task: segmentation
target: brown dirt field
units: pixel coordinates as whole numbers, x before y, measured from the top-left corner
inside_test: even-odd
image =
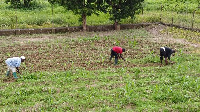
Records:
[[[17,56],[25,55],[27,59],[25,63],[20,68],[24,71],[32,72],[45,71],[62,71],[74,69],[79,68],[89,70],[96,70],[108,68],[137,67],[160,66],[160,63],[151,63],[151,62],[144,64],[133,63],[120,61],[119,65],[114,66],[114,58],[110,63],[109,60],[110,50],[113,46],[117,44],[126,48],[128,50],[124,53],[124,57],[130,59],[141,59],[149,56],[150,52],[154,50],[154,55],[159,55],[159,51],[158,49],[162,46],[169,46],[176,49],[181,48],[187,48],[188,45],[199,48],[199,45],[188,42],[185,40],[175,39],[171,37],[172,36],[160,32],[167,27],[161,26],[154,26],[146,27],[145,30],[149,33],[147,37],[139,36],[134,40],[133,35],[136,35],[128,30],[117,32],[118,31],[102,32],[78,32],[62,34],[54,35],[43,35],[21,36],[17,37],[15,36],[5,37],[0,40],[5,45],[1,45],[0,48],[1,53],[0,58],[1,58],[0,63],[3,66],[0,70],[2,76],[6,69],[5,60],[10,57]],[[136,47],[131,47],[130,41],[137,41]],[[95,38],[84,40],[87,37],[93,37],[95,36],[100,37],[95,40]],[[123,35],[128,35],[130,38],[125,39]],[[8,82],[11,80],[4,80]],[[8,43],[12,42],[12,44]]]

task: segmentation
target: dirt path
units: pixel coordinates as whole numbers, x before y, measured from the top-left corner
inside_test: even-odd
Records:
[[[17,36],[6,37],[2,39],[0,39],[0,42],[8,43],[11,39],[14,42],[22,44],[25,44],[27,42],[38,42],[51,40],[55,39],[70,38],[88,37],[89,36],[91,37],[97,35],[101,37],[106,36],[113,35],[113,34],[118,32],[114,31],[110,31],[108,32],[76,32],[72,33],[58,34],[53,35],[51,34],[43,34],[39,35],[23,36],[24,37],[20,36],[16,37]],[[152,42],[157,42],[166,45],[168,43],[176,43],[183,44],[189,47],[200,48],[200,44],[196,43],[192,43],[184,39],[173,38],[173,35],[170,34],[166,32],[164,33],[162,33],[162,30],[166,29],[167,27],[163,25],[153,25],[145,28],[151,35],[152,36],[148,39]],[[6,40],[8,41],[5,41]]]
[[[0,38],[0,42],[2,42],[0,45],[1,50],[0,59],[1,57],[0,63],[5,67],[0,69],[0,75],[5,75],[6,67],[4,61],[9,55],[16,56],[20,54],[25,54],[29,60],[27,60],[26,67],[25,69],[29,70],[31,72],[43,71],[54,70],[69,70],[75,68],[75,67],[82,68],[89,70],[97,70],[100,68],[108,68],[109,66],[114,67],[134,67],[159,66],[160,63],[152,63],[150,59],[145,58],[149,56],[149,53],[144,50],[152,51],[164,45],[173,44],[172,46],[178,48],[185,47],[192,48],[192,52],[199,49],[200,45],[192,43],[184,39],[179,39],[173,38],[173,35],[162,31],[167,27],[160,25],[155,26],[150,26],[145,28],[148,32],[144,31],[144,29],[140,29],[145,36],[144,37],[139,35],[137,39],[138,44],[137,45],[138,49],[131,47],[129,42],[132,41],[128,38],[124,38],[124,35],[129,35],[127,34],[133,33],[128,37],[132,37],[137,35],[138,31],[134,29],[135,33],[129,30],[120,31],[120,32],[116,31],[100,32],[79,32],[60,34],[51,34],[29,35],[14,36],[4,37]],[[118,40],[123,45],[130,49],[126,54],[127,58],[132,59],[146,59],[147,64],[143,63],[142,64],[128,63],[121,62],[120,66],[114,66],[113,63],[105,62],[110,53],[109,51],[110,50],[109,47],[115,45],[113,41],[114,37],[119,37]],[[67,42],[63,41],[55,42],[55,44],[48,45],[45,41],[53,41],[57,39],[72,38],[93,37],[95,36],[102,37],[109,36],[113,39],[101,39],[96,42],[88,41],[79,41],[75,40]],[[44,44],[35,44],[35,42],[40,42],[44,42]],[[155,54],[159,54],[159,50],[155,50]],[[86,57],[90,57],[83,60],[83,56]],[[189,54],[191,52],[183,51]],[[27,42],[34,42],[30,44]],[[109,50],[101,50],[103,49],[109,49]],[[181,46],[178,46],[180,42]],[[200,53],[198,50],[197,53]]]
[[[22,44],[25,44],[27,42],[37,42],[46,41],[58,39],[69,38],[69,39],[73,38],[88,37],[92,37],[98,35],[100,37],[109,36],[114,34],[118,32],[114,31],[107,31],[105,32],[76,32],[61,34],[47,34],[29,35],[23,36],[25,35],[19,36],[12,36],[6,37],[2,39],[0,39],[0,42],[9,43],[11,39],[13,43],[14,42]]]

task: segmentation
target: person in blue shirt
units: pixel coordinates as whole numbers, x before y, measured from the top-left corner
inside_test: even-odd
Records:
[[[167,58],[168,58],[170,62],[170,59],[171,55],[175,53],[175,50],[172,49],[167,47],[161,47],[160,50],[160,61],[162,65],[163,56],[165,59],[166,66],[168,63]]]
[[[9,76],[11,70],[12,72],[12,73],[15,79],[17,79],[18,78],[16,73],[16,69],[18,73],[20,73],[19,69],[21,62],[24,62],[25,61],[25,57],[23,56],[20,57],[17,57],[9,58],[4,62],[6,63],[8,68],[7,71],[6,76]]]

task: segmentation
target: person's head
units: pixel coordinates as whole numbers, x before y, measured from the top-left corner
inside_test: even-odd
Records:
[[[25,56],[21,56],[20,59],[21,57],[21,62],[24,62],[25,60]]]
[[[172,50],[173,57],[175,54],[175,50]]]
[[[125,48],[122,48],[122,52],[125,52]]]

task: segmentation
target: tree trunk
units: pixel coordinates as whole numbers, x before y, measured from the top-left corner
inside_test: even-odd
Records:
[[[114,24],[115,30],[120,30],[120,25],[119,25],[117,20],[116,19]]]
[[[82,23],[83,29],[83,31],[86,31],[87,30],[86,23],[86,14],[84,12],[82,15],[82,21],[83,25]]]

